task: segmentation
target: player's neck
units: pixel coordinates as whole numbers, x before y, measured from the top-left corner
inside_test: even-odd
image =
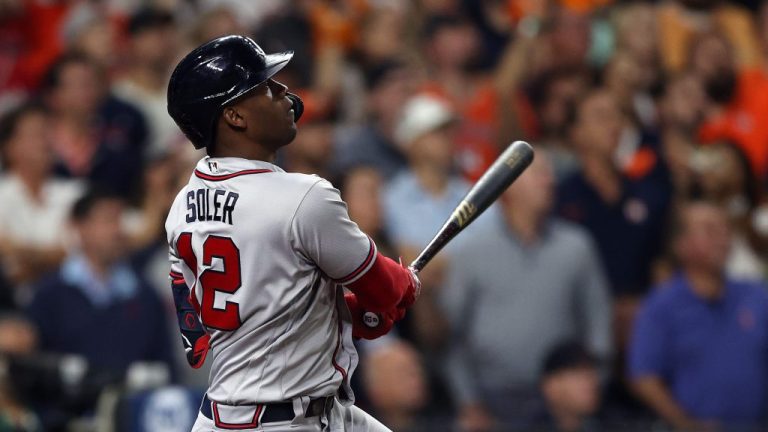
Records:
[[[208,155],[215,158],[233,157],[254,160],[265,161],[273,164],[276,159],[276,152],[259,145],[255,145],[251,143],[244,144],[242,143],[236,143],[218,142],[213,152]]]

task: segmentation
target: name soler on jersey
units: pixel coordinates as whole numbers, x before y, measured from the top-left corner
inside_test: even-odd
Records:
[[[221,189],[214,189],[202,188],[189,191],[186,196],[187,200],[187,207],[186,222],[189,223],[197,221],[217,221],[227,223],[232,225],[232,213],[239,197],[238,193]]]

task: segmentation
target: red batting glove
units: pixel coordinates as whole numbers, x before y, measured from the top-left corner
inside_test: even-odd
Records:
[[[421,292],[421,283],[416,272],[411,267],[407,266],[402,262],[402,258],[400,258],[399,262],[404,271],[408,272],[410,282],[400,302],[397,306],[398,309],[406,309],[412,306],[418,298]]]
[[[353,337],[357,339],[375,339],[388,333],[391,329],[395,321],[401,319],[405,314],[405,310],[398,308],[392,311],[385,313],[380,313],[366,312],[359,304],[355,293],[346,293],[344,298],[352,316],[353,330]]]

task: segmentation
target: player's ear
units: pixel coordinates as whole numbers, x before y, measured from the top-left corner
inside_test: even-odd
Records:
[[[222,115],[225,122],[231,127],[242,129],[246,127],[247,123],[245,118],[239,111],[235,106],[230,106],[224,108]]]

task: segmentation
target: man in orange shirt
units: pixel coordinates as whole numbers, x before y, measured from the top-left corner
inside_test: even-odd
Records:
[[[757,177],[763,179],[768,169],[768,123],[763,118],[768,108],[768,79],[762,71],[751,69],[738,71],[735,65],[733,51],[727,40],[719,34],[710,33],[701,36],[694,45],[691,56],[690,65],[692,72],[700,78],[703,83],[709,102],[706,112],[706,117],[698,132],[700,142],[707,143],[722,140],[732,141],[740,147],[748,157]]]

